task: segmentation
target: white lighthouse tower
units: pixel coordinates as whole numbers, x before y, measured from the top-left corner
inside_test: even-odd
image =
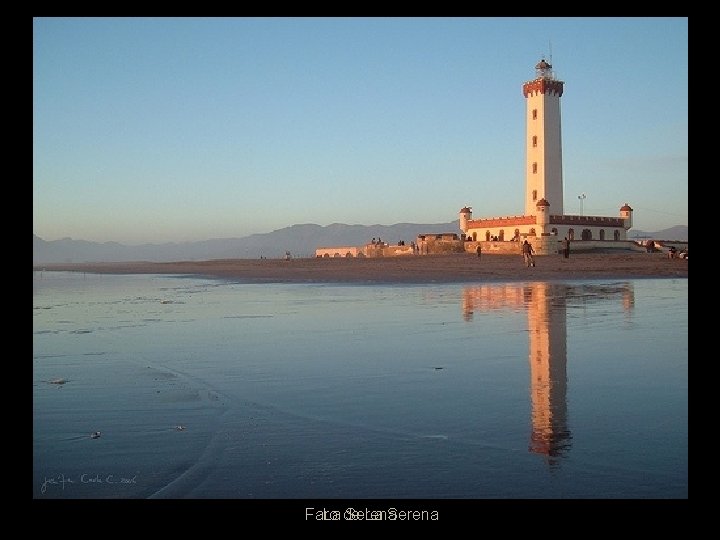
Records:
[[[535,215],[537,202],[544,198],[549,204],[548,215],[563,215],[563,189],[560,99],[563,93],[564,82],[555,79],[551,64],[542,59],[536,66],[536,79],[523,83],[523,93],[527,102],[526,113],[526,176],[525,215]]]

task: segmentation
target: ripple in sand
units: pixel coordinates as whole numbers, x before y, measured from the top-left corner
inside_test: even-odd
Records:
[[[275,316],[271,315],[231,315],[229,316],[225,316],[222,318],[227,319],[251,319],[268,318],[272,318]]]
[[[434,434],[432,435],[424,435],[420,436],[421,439],[440,440],[448,440],[448,436],[447,435],[439,434]]]

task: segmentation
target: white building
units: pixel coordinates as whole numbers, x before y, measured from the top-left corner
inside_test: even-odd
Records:
[[[620,208],[618,216],[590,216],[565,214],[563,206],[563,185],[560,98],[563,93],[564,82],[556,79],[551,65],[543,59],[536,66],[536,78],[523,84],[523,93],[526,99],[526,179],[524,216],[516,216],[472,219],[472,209],[466,206],[460,210],[460,229],[470,241],[515,241],[528,239],[538,253],[552,253],[557,251],[557,241],[567,237],[571,240],[627,241],[627,230],[632,227],[632,208],[626,203]]]
[[[523,84],[522,88],[526,101],[526,177],[524,215],[473,219],[471,207],[463,207],[459,213],[459,227],[463,235],[459,237],[454,233],[418,235],[413,250],[391,246],[368,245],[360,247],[323,247],[316,250],[316,257],[352,257],[442,253],[462,251],[474,252],[480,242],[491,243],[480,246],[484,253],[519,253],[519,245],[513,242],[528,240],[537,254],[557,253],[561,242],[565,237],[577,243],[573,249],[590,249],[619,246],[627,241],[627,232],[632,226],[632,208],[626,203],[620,206],[618,216],[594,216],[565,214],[563,203],[563,179],[560,99],[564,89],[564,82],[556,79],[551,65],[543,59],[535,66],[536,74],[534,79]]]

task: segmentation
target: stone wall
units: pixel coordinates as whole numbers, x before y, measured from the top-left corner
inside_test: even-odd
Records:
[[[465,252],[475,254],[479,244],[483,254],[521,254],[521,247],[522,241],[489,241],[477,242],[469,241],[465,243]],[[636,249],[636,244],[632,241],[588,240],[590,241],[571,241],[571,252],[589,252],[600,249]],[[542,236],[540,237],[528,237],[527,240],[532,245],[536,255],[553,255],[561,253],[563,239],[556,236]]]

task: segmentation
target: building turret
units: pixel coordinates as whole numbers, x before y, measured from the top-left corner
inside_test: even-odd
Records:
[[[550,204],[545,198],[541,198],[536,204],[536,224],[539,230],[535,233],[539,236],[544,236],[547,231],[547,227],[550,221]]]
[[[621,219],[623,219],[625,223],[624,228],[628,231],[632,226],[632,214],[633,210],[626,202],[620,209],[620,215]]]
[[[459,227],[462,233],[467,233],[469,226],[469,222],[472,217],[472,209],[466,206],[462,208],[459,212]]]

